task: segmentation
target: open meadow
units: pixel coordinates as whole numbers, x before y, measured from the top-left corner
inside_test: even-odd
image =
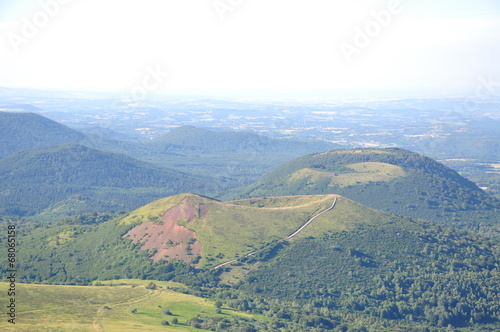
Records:
[[[31,332],[42,331],[200,331],[200,329],[185,325],[187,321],[199,314],[210,317],[222,317],[230,320],[233,315],[251,319],[256,317],[230,309],[222,307],[219,314],[213,301],[173,291],[167,287],[182,287],[182,285],[169,282],[154,281],[156,289],[145,288],[151,281],[141,280],[116,280],[100,282],[100,286],[80,286],[58,285],[16,284],[16,312],[15,325],[8,323],[5,317],[0,323],[0,331],[27,331]],[[0,283],[0,289],[8,289],[8,283]],[[167,320],[169,325],[164,325]]]

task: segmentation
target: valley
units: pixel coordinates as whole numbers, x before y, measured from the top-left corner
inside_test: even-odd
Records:
[[[27,331],[313,331],[402,331],[465,332],[498,330],[500,319],[500,260],[500,202],[495,194],[495,168],[498,163],[494,142],[497,134],[482,122],[487,117],[497,122],[490,104],[462,126],[483,129],[479,148],[465,143],[476,129],[460,131],[456,125],[440,126],[442,133],[431,134],[435,106],[455,101],[415,100],[343,105],[317,103],[312,111],[301,103],[286,104],[286,110],[277,115],[269,110],[285,108],[285,104],[210,101],[204,100],[152,101],[150,106],[122,117],[120,112],[102,112],[102,99],[74,98],[73,115],[64,110],[70,99],[34,96],[15,102],[4,99],[0,117],[0,226],[16,225],[17,329],[1,321],[0,329]],[[50,111],[30,105],[31,98],[44,99]],[[399,124],[410,121],[416,126],[398,133]],[[1,258],[1,272],[6,275],[8,259]],[[0,246],[7,245],[7,236],[0,233]],[[419,147],[431,138],[432,149]],[[170,108],[168,120],[159,105]],[[475,174],[478,184],[463,174]],[[255,117],[249,119],[249,108],[255,109]],[[209,120],[211,127],[197,126]],[[335,128],[324,125],[334,120]]]

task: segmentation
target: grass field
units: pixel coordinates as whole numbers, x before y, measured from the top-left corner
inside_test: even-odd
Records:
[[[133,211],[127,216],[125,218],[121,219],[120,224],[131,224],[140,223],[146,220],[157,220],[165,211],[174,206],[180,204],[185,195],[176,195],[157,200],[151,203],[137,209]]]
[[[202,266],[215,265],[228,260],[240,257],[274,241],[285,237],[293,232],[311,217],[328,207],[334,198],[323,194],[322,196],[298,196],[290,199],[285,197],[280,203],[281,198],[267,206],[266,199],[262,199],[261,203],[267,207],[259,207],[259,202],[254,200],[255,204],[246,205],[241,200],[235,204],[229,202],[219,203],[209,206],[209,212],[207,217],[193,221],[187,227],[194,230],[203,245],[203,253]]]
[[[144,288],[151,281],[139,280],[114,280],[116,281],[101,282],[104,286],[81,286],[20,284],[16,284],[16,324],[7,323],[6,314],[0,323],[0,331],[24,331],[28,332],[45,331],[199,331],[201,330],[185,325],[185,321],[197,315],[228,317],[232,315],[237,315],[249,318],[264,319],[266,317],[257,317],[225,308],[222,308],[221,314],[217,314],[214,302],[194,296],[180,293],[167,289],[167,287],[180,286],[180,284],[156,281],[157,289],[153,290]],[[174,317],[179,323],[166,326],[160,323],[164,320],[171,322]],[[0,288],[3,294],[8,288],[8,283],[0,283]],[[2,297],[2,307],[7,305],[6,297]],[[169,310],[172,315],[166,315],[164,310]]]
[[[200,267],[212,267],[224,262],[243,257],[249,253],[260,249],[291,234],[312,217],[329,207],[334,199],[334,195],[309,195],[255,198],[226,202],[222,202],[190,194],[183,194],[164,200],[160,200],[134,211],[125,219],[137,222],[143,222],[151,220],[152,216],[161,213],[161,207],[165,204],[164,210],[168,210],[172,203],[178,202],[185,196],[184,206],[191,206],[193,211],[198,211],[202,205],[207,211],[202,217],[194,215],[189,221],[177,220],[176,222],[196,233],[197,239],[201,242],[203,254],[200,263]],[[332,211],[321,216],[305,229],[299,236],[316,236],[327,232],[347,230],[362,224],[375,224],[387,222],[390,218],[387,214],[367,208],[340,196],[337,205]],[[358,166],[366,168],[367,174],[378,174],[382,166],[370,164]],[[148,235],[155,237],[157,233]]]
[[[353,172],[347,173],[340,173],[320,171],[316,170],[317,169],[305,168],[294,172],[286,182],[291,183],[305,179],[307,180],[305,187],[316,185],[320,179],[328,179],[329,183],[329,186],[338,186],[342,187],[364,183],[375,182],[387,182],[396,178],[399,177],[405,176],[405,172],[401,167],[385,163],[375,162],[365,162],[347,165],[346,166],[353,170]]]

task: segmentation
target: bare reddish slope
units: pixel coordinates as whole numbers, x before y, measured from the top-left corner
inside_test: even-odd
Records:
[[[186,197],[182,200],[181,204],[175,206],[166,211],[160,219],[162,223],[156,223],[152,221],[145,222],[131,229],[124,237],[131,239],[133,243],[143,243],[141,249],[146,250],[156,249],[158,251],[151,257],[155,262],[161,259],[169,260],[174,259],[178,259],[190,264],[198,256],[202,256],[202,244],[197,239],[196,233],[183,226],[179,225],[178,221],[189,222],[197,218],[202,218],[207,215],[209,209],[204,205],[200,205],[195,208]]]

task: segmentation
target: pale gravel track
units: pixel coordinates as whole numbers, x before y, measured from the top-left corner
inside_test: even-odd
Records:
[[[333,202],[331,206],[325,210],[322,211],[311,218],[307,221],[298,229],[293,233],[282,239],[277,242],[279,242],[291,239],[292,238],[298,234],[314,220],[314,219],[331,210],[335,207],[337,200],[337,196],[335,196]],[[234,259],[229,261],[222,263],[218,265],[213,268],[214,270],[231,263],[237,262],[238,260],[239,259]],[[244,256],[244,258],[251,256],[258,252],[259,251],[255,251],[249,253]]]

